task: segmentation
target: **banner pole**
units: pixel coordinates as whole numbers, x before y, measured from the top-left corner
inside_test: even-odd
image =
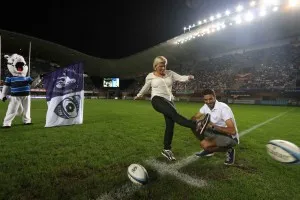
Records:
[[[31,53],[31,42],[30,40],[29,47],[29,58],[28,65],[29,69],[28,70],[28,76],[30,76],[30,67]]]

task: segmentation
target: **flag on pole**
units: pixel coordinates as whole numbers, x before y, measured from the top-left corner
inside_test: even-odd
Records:
[[[62,68],[50,73],[47,73],[43,78],[43,83],[46,90],[46,97],[48,108],[46,118],[46,123],[45,127],[62,126],[64,125],[81,124],[83,123],[83,115],[84,93],[84,86],[83,67],[82,63],[78,63],[64,68]]]

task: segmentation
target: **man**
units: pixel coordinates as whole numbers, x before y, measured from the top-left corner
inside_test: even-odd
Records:
[[[207,126],[205,130],[202,134],[197,135],[200,141],[200,145],[204,150],[195,154],[197,156],[201,157],[206,156],[212,156],[214,152],[226,152],[226,158],[224,164],[226,165],[230,165],[234,164],[235,158],[235,150],[233,147],[239,143],[239,137],[237,128],[233,113],[231,109],[227,104],[217,101],[215,93],[212,89],[205,89],[203,92],[203,96],[205,105],[201,107],[199,112],[195,114],[192,118],[194,120],[200,119],[203,115],[208,114],[210,115],[210,121]]]

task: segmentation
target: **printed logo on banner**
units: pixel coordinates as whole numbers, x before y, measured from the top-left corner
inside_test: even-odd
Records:
[[[65,119],[76,118],[78,115],[80,103],[81,97],[78,95],[73,95],[75,96],[71,96],[64,99],[60,102],[58,104],[54,110],[54,113],[60,117]]]

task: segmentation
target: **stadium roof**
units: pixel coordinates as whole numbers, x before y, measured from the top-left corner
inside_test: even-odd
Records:
[[[274,15],[246,24],[233,25],[221,31],[210,34],[203,37],[196,38],[179,45],[174,44],[179,40],[193,34],[193,31],[186,33],[146,50],[125,58],[117,59],[103,59],[94,57],[63,46],[26,35],[0,30],[0,34],[2,39],[2,52],[9,53],[15,53],[18,48],[27,49],[30,40],[32,45],[31,54],[33,58],[38,58],[51,61],[62,66],[66,66],[72,63],[79,62],[83,62],[85,67],[85,72],[91,76],[110,77],[126,77],[135,76],[152,70],[152,62],[154,58],[159,55],[164,55],[168,59],[170,68],[174,64],[179,65],[182,61],[193,60],[200,60],[214,56],[223,53],[237,49],[249,47],[248,45],[261,44],[281,39],[298,36],[300,35],[300,13],[296,11],[284,11]]]
[[[87,73],[99,76],[104,75],[108,75],[114,70],[115,66],[115,61],[93,57],[69,48],[50,42],[33,37],[17,33],[7,31],[3,30],[0,30],[0,34],[2,39],[2,53],[16,53],[19,49],[23,49],[27,54],[29,51],[29,42],[31,42],[31,58],[37,58],[45,60],[59,64],[61,66],[66,66],[72,63],[83,62]],[[28,55],[22,55],[27,57]]]

